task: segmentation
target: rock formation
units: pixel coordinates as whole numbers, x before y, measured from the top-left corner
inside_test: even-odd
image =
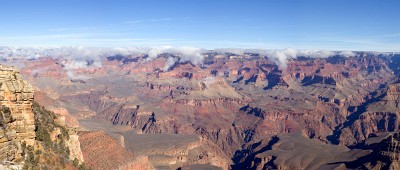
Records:
[[[176,169],[182,167],[187,167],[194,164],[198,164],[209,165],[209,167],[221,167],[224,169],[228,169],[230,164],[229,157],[222,157],[223,153],[216,145],[209,141],[206,141],[195,136],[166,135],[152,134],[133,134],[127,132],[122,134],[118,134],[117,136],[125,136],[123,139],[127,146],[122,146],[120,142],[113,138],[105,132],[101,131],[87,132],[89,131],[79,133],[83,153],[87,165],[96,169]]]
[[[118,144],[116,140],[109,136],[105,132],[98,131],[94,132],[83,132],[79,134],[82,150],[84,154],[83,155],[87,165],[95,169],[112,169],[118,167],[127,166],[127,168],[135,166],[134,163],[136,163],[133,153],[125,150],[120,144]],[[143,165],[142,165],[143,169],[150,169],[152,165],[143,166],[145,163],[141,162]]]
[[[293,133],[289,134],[284,134],[272,137],[271,140],[265,140],[258,143],[254,144],[247,149],[237,152],[237,164],[233,165],[233,169],[346,169],[345,161],[354,161],[371,153],[371,151],[363,150],[351,150],[344,146],[336,145],[330,145],[314,139],[309,139],[305,134],[299,133]],[[246,155],[245,159],[240,160],[243,154]]]
[[[0,161],[5,164],[11,163],[14,164],[18,164],[23,161],[21,145],[24,143],[29,146],[33,146],[35,141],[35,131],[34,116],[32,109],[33,94],[34,92],[32,86],[27,81],[23,80],[16,68],[0,65],[0,103],[1,107],[0,128]]]
[[[67,161],[71,161],[77,159],[80,163],[84,162],[80,147],[78,137],[74,128],[65,129],[65,121],[62,117],[58,117],[51,112],[46,110],[34,103],[34,91],[32,86],[26,81],[22,77],[17,69],[13,67],[8,67],[0,65],[0,128],[0,169],[19,169],[23,166],[33,168],[29,166],[45,167],[50,165],[43,162],[45,159],[54,161],[63,157],[56,154],[54,149],[64,149],[68,148]],[[39,156],[43,151],[50,155],[55,153],[54,157],[45,158]],[[50,148],[43,149],[45,146]],[[49,139],[44,141],[43,139]],[[67,152],[65,150],[61,152]]]

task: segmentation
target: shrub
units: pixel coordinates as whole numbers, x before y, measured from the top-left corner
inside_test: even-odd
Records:
[[[76,157],[73,161],[73,165],[74,167],[78,167],[79,163],[78,159]]]

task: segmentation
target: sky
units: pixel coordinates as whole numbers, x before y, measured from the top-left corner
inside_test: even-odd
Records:
[[[400,15],[398,11],[400,1],[394,0],[250,0],[106,0],[0,0],[0,46],[87,46],[120,47],[188,46],[207,49],[224,48],[274,49],[294,48],[299,49],[345,50],[389,51],[394,52],[400,52]]]

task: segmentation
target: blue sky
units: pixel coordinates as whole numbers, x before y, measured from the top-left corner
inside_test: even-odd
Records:
[[[209,49],[218,48],[252,48],[275,49],[289,48],[306,49],[351,50],[392,51],[400,51],[400,15],[398,11],[400,1],[394,0],[365,0],[361,1],[349,0],[247,0],[240,1],[228,0],[105,0],[33,0],[0,0],[0,46],[97,46],[126,47],[130,46],[147,47],[168,45],[173,46],[190,46]]]

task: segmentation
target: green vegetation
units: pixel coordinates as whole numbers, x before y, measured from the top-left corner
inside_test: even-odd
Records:
[[[27,146],[29,147],[24,147],[24,152],[26,155],[26,157],[24,165],[22,169],[24,170],[33,169],[39,169],[38,162],[39,164],[39,156],[36,157],[36,159],[33,151],[35,149],[31,146]]]
[[[58,117],[52,112],[47,110],[42,106],[38,105],[35,101],[33,104],[33,109],[35,121],[35,124],[36,140],[41,141],[46,150],[50,149],[54,151],[59,154],[62,158],[67,159],[69,158],[70,151],[68,147],[66,146],[65,141],[69,139],[68,131],[65,127],[60,125],[55,122],[55,119]],[[51,140],[50,133],[57,129],[61,130],[61,134],[58,135],[56,140],[54,141]]]
[[[35,122],[35,127],[36,139],[38,143],[35,147],[27,146],[25,142],[21,145],[23,150],[22,155],[25,157],[24,170],[47,169],[66,169],[66,167],[74,167],[80,170],[86,170],[88,169],[84,163],[80,164],[79,163],[78,159],[72,160],[74,161],[69,160],[70,152],[68,147],[65,142],[69,139],[68,129],[60,125],[55,121],[57,117],[55,113],[47,110],[42,106],[34,102],[33,105],[33,110]],[[51,133],[56,130],[60,130],[60,134],[58,134],[52,141]],[[1,108],[1,112],[4,110]]]
[[[37,140],[45,142],[46,146],[50,146],[52,145],[50,137],[50,132],[54,131],[57,128],[59,128],[62,134],[58,135],[58,140],[62,144],[64,144],[64,141],[69,139],[68,131],[65,127],[60,125],[55,122],[56,117],[55,113],[52,112],[47,110],[42,106],[38,105],[35,101],[33,104],[33,110],[35,119],[35,123],[36,133]]]
[[[76,167],[80,166],[79,165],[79,162],[77,158],[76,157],[73,161],[73,165]]]

